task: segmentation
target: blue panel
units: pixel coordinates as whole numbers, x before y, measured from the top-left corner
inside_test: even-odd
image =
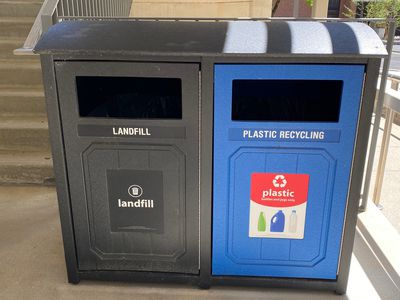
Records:
[[[215,65],[214,89],[214,149],[213,234],[212,275],[258,276],[336,279],[351,167],[364,72],[364,66],[360,65]],[[236,79],[277,79],[316,80],[343,80],[343,87],[339,122],[280,122],[232,121],[232,82]],[[308,174],[309,179],[303,238],[253,237],[249,235],[249,228],[251,177],[253,173]],[[322,131],[324,135],[320,139],[288,137],[279,133],[289,131],[304,130],[305,134],[315,131]],[[244,130],[252,131],[263,130],[275,131],[277,136],[256,138],[244,134]]]

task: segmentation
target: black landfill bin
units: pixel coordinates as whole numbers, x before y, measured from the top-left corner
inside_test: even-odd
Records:
[[[120,280],[193,283],[205,288],[213,284],[228,284],[322,288],[344,293],[346,289],[370,122],[380,61],[386,54],[383,44],[371,28],[361,23],[232,21],[226,22],[93,20],[89,21],[64,21],[53,26],[42,37],[35,49],[41,56],[62,229],[69,281],[76,283],[83,279]]]

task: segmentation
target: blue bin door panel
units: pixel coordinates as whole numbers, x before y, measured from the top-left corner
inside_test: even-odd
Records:
[[[289,277],[306,278],[336,279],[348,190],[364,72],[364,66],[360,65],[215,65],[214,89],[214,139],[213,210],[213,240],[212,275]],[[339,80],[344,82],[338,122],[255,122],[232,121],[232,81],[240,79],[262,79]],[[307,208],[305,214],[304,237],[297,238],[251,237],[249,233],[250,217],[251,177],[256,173],[307,174],[308,178]],[[246,139],[240,134],[245,130],[254,129],[283,131],[300,130],[309,131],[320,130],[324,131],[326,139],[322,141],[306,141],[299,139]],[[271,217],[267,214],[264,226],[270,226]]]

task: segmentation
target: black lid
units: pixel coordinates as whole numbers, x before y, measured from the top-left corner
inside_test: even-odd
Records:
[[[327,22],[281,21],[266,22],[258,21],[201,22],[181,21],[147,21],[117,20],[97,21],[63,21],[51,27],[49,31],[44,34],[34,49],[34,53],[47,54],[117,54],[186,55],[234,55],[243,54],[295,56],[299,55],[328,56],[337,55],[382,57],[388,54],[378,35],[367,25],[355,22]]]

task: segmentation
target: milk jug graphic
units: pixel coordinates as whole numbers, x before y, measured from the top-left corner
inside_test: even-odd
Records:
[[[283,232],[284,230],[285,220],[285,216],[282,210],[280,210],[271,218],[270,227],[270,231],[273,232]]]
[[[289,232],[291,233],[295,233],[297,230],[297,217],[296,210],[292,210],[292,212],[289,219]]]
[[[259,232],[263,232],[266,231],[266,221],[265,216],[263,212],[260,212],[260,214],[258,220],[258,226],[257,228]]]

